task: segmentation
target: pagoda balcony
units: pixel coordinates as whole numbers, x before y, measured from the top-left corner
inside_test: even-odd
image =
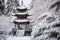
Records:
[[[17,16],[17,19],[27,19],[27,16]]]

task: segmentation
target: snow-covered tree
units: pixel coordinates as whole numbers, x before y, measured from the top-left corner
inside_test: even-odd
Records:
[[[36,24],[34,24],[31,35],[31,39],[34,40],[60,40],[60,11],[59,13],[60,9],[60,2],[55,0],[54,0],[52,4],[48,4],[51,6],[48,7],[48,11],[44,13],[42,11],[42,15],[39,16],[36,21],[37,21]],[[46,0],[47,2],[47,3],[51,1],[51,0],[50,1]],[[48,6],[44,3],[46,7]],[[41,6],[43,7],[45,6]],[[55,1],[57,2],[54,2]],[[55,9],[55,7],[56,7],[56,8]],[[44,8],[42,8],[42,9],[43,9]],[[50,11],[50,9],[51,9],[51,10]]]
[[[51,12],[53,13],[48,13],[42,16],[48,15],[43,19],[44,20],[39,23],[40,24],[35,25],[32,31],[33,31],[32,34],[32,36],[33,40],[59,40],[60,36],[60,14],[55,13],[57,12]],[[36,27],[35,28],[35,26],[36,26]]]
[[[3,15],[5,11],[5,7],[4,0],[0,0],[0,16],[2,13]]]

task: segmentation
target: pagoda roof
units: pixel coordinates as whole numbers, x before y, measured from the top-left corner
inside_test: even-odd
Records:
[[[21,6],[16,7],[13,9],[28,9],[23,5]]]
[[[13,21],[17,22],[28,22],[28,20],[26,19],[17,19]]]
[[[27,13],[14,13],[16,14],[12,16],[31,16]]]
[[[27,13],[15,13],[19,15],[25,15],[29,13]]]
[[[17,19],[13,21],[15,22],[14,23],[18,24],[16,23],[21,24],[29,24],[30,23],[29,20],[25,19],[24,20],[22,19]]]
[[[26,9],[26,7],[22,5],[23,6],[19,6],[16,8],[21,9]]]
[[[29,16],[33,15],[28,13],[22,12],[24,13],[11,13],[11,15],[16,16],[24,15]]]
[[[17,15],[27,15],[29,13],[11,13],[11,15],[14,15],[12,16]]]

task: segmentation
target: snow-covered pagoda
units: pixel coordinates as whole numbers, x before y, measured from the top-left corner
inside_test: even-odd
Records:
[[[29,30],[29,24],[30,24],[29,19],[27,19],[28,16],[30,16],[27,11],[32,8],[31,7],[32,5],[31,5],[32,0],[30,0],[31,2],[28,2],[26,1],[27,2],[25,6],[24,0],[19,1],[19,6],[18,7],[14,8],[17,11],[17,13],[12,14],[12,16],[15,16],[16,18],[12,21],[15,24],[15,28],[18,31],[16,33],[17,36],[24,36],[25,35],[26,36],[26,35],[30,35],[30,34],[32,30]],[[28,5],[28,4],[30,4]],[[28,5],[28,6],[27,5]],[[29,6],[30,5],[30,6]]]

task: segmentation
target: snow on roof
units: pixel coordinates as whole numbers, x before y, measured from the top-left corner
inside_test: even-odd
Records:
[[[17,8],[21,9],[25,9],[27,7],[23,6],[18,6]]]
[[[16,8],[21,9],[25,9],[27,8],[23,5],[21,6],[16,7],[13,9],[18,9]]]
[[[16,19],[15,22],[27,22],[28,20],[27,19],[21,20],[23,19]]]
[[[17,13],[15,14],[22,15],[29,14],[27,13]]]

